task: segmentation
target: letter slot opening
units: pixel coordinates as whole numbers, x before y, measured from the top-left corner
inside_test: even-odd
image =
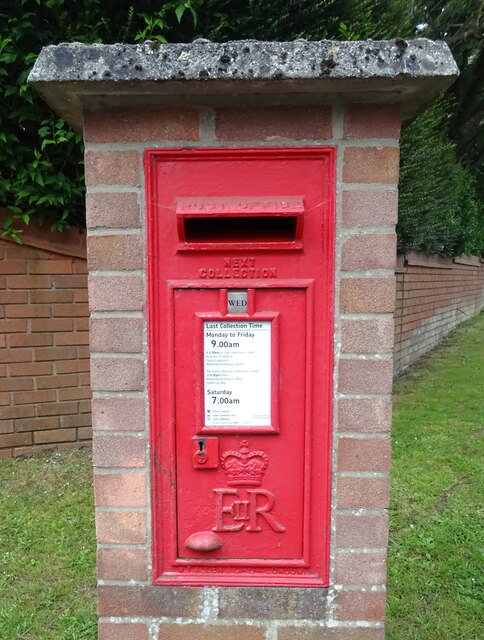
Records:
[[[304,205],[303,198],[290,196],[285,198],[224,198],[202,199],[186,198],[177,201],[176,209],[178,234],[180,242],[179,249],[208,249],[241,248],[262,249],[271,248],[294,249],[301,247]]]
[[[297,217],[262,216],[260,217],[214,217],[185,218],[184,223],[185,238],[187,242],[232,242],[286,242],[295,241],[296,237]]]

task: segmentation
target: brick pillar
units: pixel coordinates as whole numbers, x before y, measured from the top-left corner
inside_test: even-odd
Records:
[[[200,85],[200,68],[187,65],[179,76],[170,68],[166,82],[183,76],[183,91],[175,84],[170,95],[157,96],[159,104],[145,104],[138,94],[136,106],[120,103],[119,84],[111,83],[117,99],[104,99],[102,108],[83,94],[86,169],[94,447],[99,593],[99,640],[229,640],[383,640],[384,633],[387,527],[389,488],[393,321],[395,298],[395,225],[397,217],[398,145],[401,113],[408,109],[408,93],[398,94],[396,77],[407,72],[393,69],[387,82],[388,103],[380,83],[372,98],[371,86],[358,84],[361,68],[343,75],[345,94],[323,93],[327,75],[315,74],[305,91],[294,93],[294,69],[264,79],[263,89],[255,82],[267,73],[255,64],[255,71],[240,70],[251,97],[228,100],[222,84]],[[295,146],[333,146],[336,150],[334,368],[330,577],[328,588],[290,587],[155,586],[150,579],[153,535],[150,504],[151,478],[147,385],[146,264],[146,206],[142,160],[144,149],[155,148]],[[223,46],[198,44],[165,46],[168,58],[200,49]],[[264,45],[289,49],[291,58],[300,44]],[[223,71],[206,67],[215,80],[226,79]],[[414,94],[420,88],[417,70],[412,76]],[[251,47],[244,43],[230,43],[240,53]],[[285,98],[281,78],[287,77],[289,97]],[[428,92],[428,58],[422,86]],[[78,66],[69,81],[80,83]],[[380,81],[384,74],[380,66],[372,74]],[[33,81],[42,81],[42,70],[34,72]],[[354,43],[333,43],[337,51]],[[58,106],[55,89],[47,98]],[[410,47],[408,55],[420,56],[419,49]],[[356,88],[348,93],[348,74]],[[133,49],[134,55],[147,55],[142,48]],[[52,60],[52,48],[45,59]]]

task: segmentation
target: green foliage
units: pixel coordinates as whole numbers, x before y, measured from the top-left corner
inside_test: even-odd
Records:
[[[19,241],[20,237],[15,225],[18,219],[28,224],[31,216],[50,221],[53,230],[61,230],[69,225],[84,226],[84,188],[82,154],[82,137],[58,118],[26,83],[28,74],[38,54],[43,46],[64,41],[101,42],[131,41],[149,38],[165,41],[165,35],[175,28],[181,37],[191,37],[196,17],[195,7],[202,0],[175,0],[162,3],[152,0],[137,3],[137,10],[132,3],[122,0],[20,0],[16,2],[0,0],[0,94],[4,97],[0,103],[0,206],[8,207],[11,213],[4,221],[3,234],[9,234]]]
[[[408,39],[417,35],[448,39],[463,71],[443,111],[433,111],[405,131],[402,138],[402,220],[399,226],[399,250],[404,251],[412,249],[451,255],[464,250],[483,251],[484,232],[477,220],[475,189],[480,190],[480,214],[482,220],[484,196],[484,47],[481,36],[483,15],[482,0],[437,0],[430,4],[421,0],[299,0],[72,0],[0,0],[0,131],[0,206],[8,207],[12,213],[5,222],[3,232],[16,237],[16,219],[28,222],[31,216],[50,220],[55,229],[84,224],[84,194],[81,138],[53,113],[26,83],[29,71],[42,46],[65,41],[96,42],[140,42],[147,39],[182,43],[201,36],[216,41],[250,38],[263,40],[326,39],[388,39],[398,36]],[[420,159],[429,170],[419,172],[415,144],[424,145]],[[433,157],[429,138],[438,143],[439,157]],[[439,133],[437,121],[446,126]]]
[[[459,162],[455,148],[446,131],[448,115],[452,110],[448,100],[440,99],[409,125],[402,137],[402,154],[400,180],[400,198],[398,232],[398,249],[400,253],[414,251],[451,256],[476,253],[483,249],[479,210],[475,195],[475,181],[469,171]]]

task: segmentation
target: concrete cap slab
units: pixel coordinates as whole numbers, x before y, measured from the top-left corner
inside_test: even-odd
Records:
[[[458,69],[447,44],[426,39],[381,41],[321,41],[265,42],[250,40],[216,43],[200,39],[190,43],[166,44],[150,41],[137,45],[64,43],[42,49],[28,79],[50,105],[74,127],[82,128],[82,108],[184,103],[200,104],[261,103],[375,102],[402,103],[403,117],[411,117],[429,103],[457,77]]]

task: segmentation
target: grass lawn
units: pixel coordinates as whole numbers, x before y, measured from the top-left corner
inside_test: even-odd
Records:
[[[436,352],[396,382],[389,580],[388,640],[478,640],[484,636],[482,529],[483,466],[484,384],[484,319],[483,314],[454,332]],[[74,451],[45,455],[36,459],[0,461],[0,640],[96,640],[95,593],[95,560],[91,460],[86,452]]]
[[[484,637],[483,545],[484,449],[483,443],[484,421],[484,314],[455,330],[438,349],[408,373],[397,380],[394,407],[391,524],[389,568],[389,600],[387,634],[388,640],[477,640]]]
[[[37,458],[0,461],[0,640],[95,640],[97,636],[97,624],[95,614],[95,543],[92,488],[92,464],[88,452],[68,451],[41,456]]]

